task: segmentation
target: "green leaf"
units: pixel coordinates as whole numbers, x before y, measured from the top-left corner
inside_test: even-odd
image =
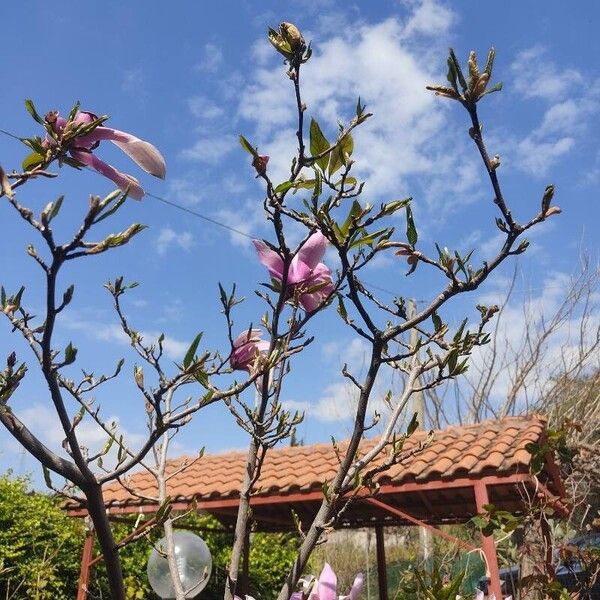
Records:
[[[335,182],[335,187],[338,188],[344,183],[345,186],[356,186],[357,184],[357,179],[354,177],[346,177],[345,180],[340,179],[336,184]]]
[[[496,92],[501,91],[503,87],[503,82],[499,82],[492,87],[484,92],[481,97]]]
[[[468,86],[461,69],[460,64],[452,48],[451,47],[449,51],[450,59],[453,64],[459,82],[463,90],[463,92],[467,90]]]
[[[239,135],[239,141],[243,149],[247,151],[249,153],[254,157],[258,157],[258,153],[256,150],[250,143],[243,135]]]
[[[443,325],[442,319],[440,318],[438,314],[434,311],[431,316],[434,327],[436,332],[440,331]]]
[[[46,124],[44,120],[37,112],[34,105],[33,101],[30,99],[26,99],[25,102],[25,106],[30,115],[32,116],[35,121],[42,125]]]
[[[80,108],[80,101],[76,101],[76,102],[69,113],[68,118],[67,116],[67,121],[72,121],[75,117]]]
[[[339,170],[342,166],[346,164],[346,156],[351,156],[354,147],[352,135],[348,133],[340,140],[336,148],[330,153],[328,171],[330,176]]]
[[[362,212],[363,208],[358,200],[354,200],[350,211],[345,221],[340,228],[343,234],[347,235],[349,230],[352,225],[354,221],[358,220]]]
[[[415,412],[412,417],[407,427],[407,435],[411,435],[417,430],[420,425],[420,424],[418,420],[418,414]]]
[[[407,231],[407,238],[409,243],[413,246],[415,246],[418,240],[418,234],[415,226],[411,208],[410,205],[406,205]]]
[[[310,125],[310,151],[313,156],[319,155],[329,149],[330,143],[324,135],[317,121],[312,117]],[[326,154],[315,162],[324,172],[329,162],[329,158],[328,154]]]
[[[345,322],[348,322],[348,314],[343,299],[341,295],[338,295],[338,304],[337,311],[338,313],[342,318]]]
[[[484,72],[488,74],[491,79],[495,55],[495,50],[493,47],[489,50],[486,63],[484,70]]]
[[[190,366],[192,362],[201,339],[204,333],[200,332],[195,338],[188,349],[185,356],[183,360],[183,366],[185,370]]]
[[[208,375],[204,370],[200,369],[198,369],[198,370],[194,372],[194,376],[197,381],[206,389],[209,389],[209,380]]]
[[[64,195],[61,195],[55,202],[50,205],[47,218],[48,219],[48,223],[52,221],[58,214],[61,208],[64,199]]]
[[[26,172],[31,170],[41,164],[45,162],[45,157],[37,152],[33,152],[24,159],[22,163],[22,169]]]
[[[294,187],[294,182],[289,181],[285,181],[276,186],[275,191],[277,193],[283,193],[287,191],[291,188]]]
[[[392,201],[383,205],[382,206],[382,215],[389,215],[393,214],[397,211],[408,206],[412,200],[412,196],[404,199]]]
[[[365,231],[365,235],[362,237],[353,240],[351,244],[349,245],[349,249],[365,245],[373,246],[375,242],[379,241],[381,238],[385,239],[387,234],[387,240],[391,235],[393,229],[385,228],[369,234],[366,234],[366,232],[363,228],[362,231]]]
[[[65,349],[64,354],[64,365],[72,364],[75,360],[77,355],[77,348],[73,347],[71,341]]]
[[[44,479],[46,484],[48,488],[52,489],[52,485],[51,476],[49,469],[44,465],[42,465]]]

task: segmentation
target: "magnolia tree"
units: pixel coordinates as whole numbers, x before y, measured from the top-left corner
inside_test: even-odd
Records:
[[[20,217],[40,235],[43,250],[30,245],[26,252],[40,266],[46,287],[44,313],[37,318],[28,310],[25,290],[2,292],[1,311],[30,348],[64,432],[63,454],[46,447],[10,407],[10,399],[29,369],[10,352],[0,379],[0,421],[18,442],[42,464],[48,485],[54,489],[50,472],[65,478],[70,484],[59,492],[82,503],[89,512],[103,555],[114,600],[125,598],[118,550],[104,506],[103,485],[116,480],[127,486],[124,475],[140,464],[156,476],[160,507],[158,524],[164,528],[176,598],[185,598],[173,553],[172,532],[174,516],[169,514],[166,463],[170,439],[194,414],[217,401],[224,404],[250,439],[224,598],[234,598],[250,514],[250,500],[268,449],[288,438],[304,415],[283,410],[281,396],[292,363],[301,360],[302,351],[314,341],[313,319],[321,312],[340,319],[369,346],[366,368],[361,375],[344,366],[342,373],[357,390],[351,438],[343,445],[334,444],[340,462],[334,479],[323,483],[323,498],[313,521],[300,526],[300,549],[278,598],[286,600],[295,592],[314,547],[355,495],[375,490],[374,477],[403,458],[403,440],[417,428],[416,417],[404,427],[399,421],[413,393],[433,388],[464,373],[472,350],[490,340],[484,328],[497,309],[479,305],[480,321],[469,328],[465,319],[455,332],[444,322],[440,309],[453,297],[475,290],[508,257],[524,252],[529,244],[521,235],[560,210],[550,205],[554,189],[549,185],[541,195],[541,209],[526,223],[516,221],[502,192],[498,175],[499,157],[488,155],[478,114],[479,101],[502,85],[490,86],[495,51],[491,50],[482,69],[472,51],[465,71],[451,49],[448,60],[448,84],[428,87],[436,94],[455,101],[467,111],[468,131],[488,175],[498,213],[493,225],[505,235],[494,259],[477,264],[471,251],[465,254],[437,246],[433,255],[420,246],[409,197],[375,206],[361,201],[365,184],[353,176],[353,131],[372,117],[359,98],[352,121],[340,125],[335,139],[328,139],[315,119],[306,120],[308,109],[302,98],[301,72],[312,53],[295,25],[283,22],[277,30],[269,29],[269,40],[284,58],[297,113],[297,149],[286,181],[272,181],[267,157],[242,135],[239,139],[266,191],[262,208],[273,233],[267,239],[254,241],[257,257],[267,270],[268,280],[256,292],[264,302],[264,314],[238,318],[241,297],[219,285],[224,317],[223,346],[217,350],[201,348],[201,334],[194,339],[180,365],[173,366],[163,359],[164,336],[146,342],[125,314],[121,298],[135,286],[119,277],[105,285],[113,301],[117,318],[140,360],[131,371],[148,424],[148,436],[135,451],[105,417],[92,396],[104,383],[124,375],[121,360],[112,373],[98,375],[84,367],[83,376],[73,376],[78,351],[73,344],[57,347],[55,332],[76,291],[73,285],[60,290],[56,278],[73,261],[112,251],[127,243],[145,227],[136,223],[99,240],[93,238],[100,222],[120,220],[119,209],[128,198],[140,199],[144,192],[138,181],[99,159],[102,141],[112,141],[150,175],[165,176],[165,162],[156,148],[130,134],[106,127],[106,119],[74,107],[65,118],[53,111],[41,118],[29,100],[28,110],[43,129],[43,136],[23,140],[32,150],[19,171],[2,172],[2,194]],[[36,178],[57,176],[50,168],[65,164],[75,168],[89,167],[113,181],[120,189],[104,198],[92,196],[81,226],[64,242],[57,241],[52,227],[62,208],[62,196],[38,214],[18,201],[16,189]],[[408,263],[409,277],[417,268],[437,270],[445,282],[422,310],[410,314],[400,294],[389,305],[362,279],[362,272],[379,254],[392,253]],[[404,389],[385,398],[390,409],[381,423],[382,434],[368,453],[360,454],[361,441],[374,422],[368,410],[377,383],[390,369],[403,373]],[[80,428],[83,421],[92,421],[106,433],[106,446],[95,454],[81,444]],[[330,598],[332,574],[326,569],[321,579],[330,582],[302,592]],[[117,457],[110,469],[104,462],[112,447]],[[245,372],[243,380],[231,382],[231,371]],[[332,265],[323,263],[326,247],[330,246]],[[294,247],[289,240],[301,230],[301,241]],[[351,595],[357,596],[360,580]]]

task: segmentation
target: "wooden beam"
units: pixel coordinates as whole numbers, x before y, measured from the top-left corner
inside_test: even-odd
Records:
[[[416,525],[427,529],[431,531],[435,534],[462,547],[468,551],[478,550],[478,548],[435,527],[421,520],[398,508],[383,502],[375,498],[367,498],[366,501],[373,505],[378,507],[404,519]]]
[[[456,488],[472,488],[475,481],[482,481],[489,486],[522,483],[532,483],[532,477],[527,473],[514,473],[506,476],[489,475],[478,478],[465,477],[447,480],[421,481],[382,485],[378,491],[378,495],[399,494],[413,492],[423,492]],[[283,504],[287,503],[320,502],[323,497],[321,489],[302,493],[288,494],[279,494],[260,496],[253,496],[250,501],[252,506]],[[208,512],[222,508],[237,508],[239,504],[239,497],[224,498],[203,500],[196,497],[196,508]],[[109,505],[108,509],[111,514],[146,513],[156,512],[159,504],[138,504],[132,503],[115,506]],[[193,497],[188,500],[175,502],[171,505],[173,510],[189,510],[192,506]],[[71,508],[67,506],[66,511],[71,516],[87,516],[87,510],[83,508]],[[370,494],[367,489],[365,495]]]
[[[387,563],[386,565],[385,549],[384,528],[380,526],[375,527],[376,539],[376,550],[377,560],[378,582],[379,600],[388,600]]]
[[[89,523],[86,534],[82,554],[80,569],[80,574],[78,583],[77,600],[86,600],[88,595],[88,588],[91,571],[94,541],[94,531],[91,525]]]
[[[501,587],[497,557],[496,547],[493,535],[488,536],[482,535],[482,548],[486,564],[486,574],[489,578],[491,591],[497,599],[503,598]],[[484,506],[490,504],[488,493],[486,485],[483,481],[476,481],[474,485],[474,490],[476,505],[478,513],[485,513]]]
[[[117,543],[118,548],[125,545],[146,529],[155,524],[156,519],[154,517],[143,523],[135,530]],[[103,554],[100,554],[88,563],[90,567],[104,559]]]

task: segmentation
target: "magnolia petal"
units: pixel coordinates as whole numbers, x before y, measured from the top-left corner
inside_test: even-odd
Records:
[[[253,243],[257,252],[260,262],[268,269],[271,276],[280,281],[282,280],[283,260],[281,256],[271,249],[263,242],[259,240],[253,240]]]
[[[77,139],[77,143],[85,147],[90,147],[93,143],[105,140],[113,142],[137,164],[147,172],[164,180],[166,173],[166,166],[164,158],[155,146],[128,133],[107,127],[99,126],[88,135]]]
[[[317,585],[317,593],[319,600],[337,600],[337,578],[331,566],[326,562],[319,578]]]
[[[259,353],[265,353],[269,350],[270,344],[270,342],[265,340],[261,340],[256,343],[256,348]]]
[[[364,577],[362,573],[356,574],[356,576],[349,594],[350,600],[358,600],[362,591],[364,582]]]
[[[328,242],[324,235],[319,230],[311,235],[299,250],[297,254],[299,262],[303,263],[312,269],[314,269],[320,261],[324,254]]]
[[[106,177],[115,183],[123,191],[128,190],[128,195],[136,200],[140,200],[144,195],[144,191],[137,179],[127,174],[122,173],[110,165],[106,163],[97,157],[92,152],[79,151],[72,149],[70,152],[75,159]]]
[[[241,333],[234,339],[233,343],[233,347],[237,348],[249,342],[259,341],[262,333],[260,329],[249,329],[251,330],[246,330]]]
[[[301,283],[307,280],[312,275],[312,268],[308,265],[300,260],[298,253],[292,260],[289,268],[287,281],[289,285],[293,285]]]
[[[295,592],[290,596],[290,600],[303,600],[303,596],[302,592]]]
[[[331,289],[327,291],[327,286],[316,291],[311,293],[301,294],[299,297],[299,301],[305,311],[309,312],[313,312],[322,305],[325,300],[327,299],[331,292]]]

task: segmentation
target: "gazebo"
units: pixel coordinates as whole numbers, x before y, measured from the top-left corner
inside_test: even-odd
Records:
[[[359,495],[343,513],[336,524],[337,528],[374,528],[376,533],[379,592],[380,600],[388,600],[384,537],[384,526],[413,525],[424,527],[471,550],[479,550],[439,529],[439,525],[464,523],[484,510],[486,504],[518,514],[526,510],[525,497],[541,493],[560,510],[566,510],[560,499],[565,494],[553,456],[547,455],[543,471],[534,477],[530,472],[531,455],[526,448],[530,442],[543,443],[546,430],[545,420],[538,417],[512,417],[466,426],[455,426],[429,433],[418,432],[409,437],[404,446],[408,458],[377,476],[377,493]],[[331,444],[274,448],[268,452],[251,503],[255,530],[276,532],[295,530],[294,512],[304,524],[311,522],[323,498],[323,483],[334,478],[339,459]],[[244,452],[230,452],[222,454],[205,455],[168,481],[173,510],[189,510],[193,507],[215,516],[227,531],[234,529],[246,456]],[[111,484],[103,490],[110,516],[156,512],[158,506],[132,495],[120,484]],[[487,565],[491,590],[498,598],[502,598],[495,543],[492,537],[481,536],[481,549]],[[91,564],[100,560],[92,558],[93,534],[89,534],[85,542],[81,568],[79,600],[85,598]],[[129,476],[127,486],[144,496],[157,495],[156,482],[145,470]],[[179,470],[186,459],[182,457],[169,462],[168,473]],[[70,505],[67,509],[72,516],[86,516],[85,509]],[[363,441],[361,452],[369,451],[376,439]],[[344,444],[339,444],[338,450],[343,452]]]

